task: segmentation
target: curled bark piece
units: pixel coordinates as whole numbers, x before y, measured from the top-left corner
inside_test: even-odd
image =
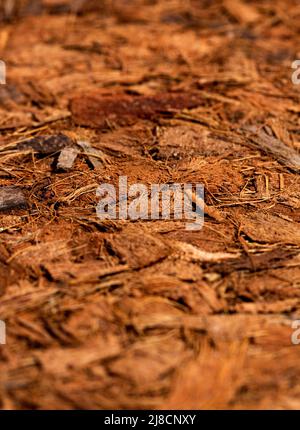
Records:
[[[57,166],[58,169],[67,170],[71,169],[79,152],[76,148],[72,147],[67,147],[63,149],[62,150],[59,156]]]
[[[25,196],[23,192],[20,188],[12,186],[7,186],[5,187],[1,187],[0,190],[0,210],[7,210],[20,207],[26,207],[27,205],[27,201]]]

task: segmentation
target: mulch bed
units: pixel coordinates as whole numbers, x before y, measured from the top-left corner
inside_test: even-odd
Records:
[[[293,85],[291,63],[299,57],[300,7],[297,0],[195,0],[69,1],[65,0],[23,1],[3,0],[0,6],[0,58],[7,64],[7,84],[0,86],[0,317],[7,325],[7,344],[0,346],[0,404],[2,409],[217,408],[299,409],[300,405],[300,347],[291,343],[291,321],[300,316],[300,85]],[[201,183],[205,185],[205,221],[203,229],[189,232],[181,220],[100,220],[96,214],[96,189],[100,183],[118,184],[119,176],[127,176],[130,184]]]

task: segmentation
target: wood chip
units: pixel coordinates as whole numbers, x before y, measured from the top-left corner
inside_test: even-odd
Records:
[[[187,109],[199,106],[203,100],[201,93],[194,92],[178,93],[163,93],[152,96],[130,96],[122,94],[116,94],[112,96],[103,95],[102,91],[92,93],[76,96],[71,101],[71,110],[75,123],[80,125],[94,127],[106,127],[109,122],[121,125],[129,124],[139,119],[152,119],[160,114],[177,110]]]
[[[286,145],[280,140],[267,134],[264,130],[259,130],[255,127],[251,127],[247,129],[253,133],[249,135],[249,139],[252,144],[259,149],[263,150],[267,154],[271,155],[280,163],[284,165],[294,171],[299,172],[300,170],[300,154],[293,148]]]
[[[239,253],[235,253],[213,252],[208,252],[200,249],[193,245],[183,242],[178,241],[174,241],[173,246],[178,250],[183,253],[186,258],[192,261],[210,262],[237,258],[241,255]]]
[[[44,136],[40,136],[27,140],[16,145],[16,149],[20,151],[24,150],[26,151],[31,149],[36,152],[41,154],[48,155],[53,154],[57,152],[62,150],[63,148],[68,147],[74,146],[74,142],[67,136],[63,134],[56,134],[58,135]]]
[[[102,161],[103,155],[102,151],[92,147],[89,142],[80,140],[76,142],[84,151],[95,170],[96,169],[100,166],[102,165]]]
[[[15,208],[23,207],[27,207],[27,202],[26,198],[22,189],[14,186],[9,186],[5,187],[1,187],[0,190],[0,210],[7,210]]]
[[[65,170],[69,170],[72,168],[76,158],[79,152],[76,148],[70,147],[65,147],[61,152],[58,159],[57,168],[60,169]]]

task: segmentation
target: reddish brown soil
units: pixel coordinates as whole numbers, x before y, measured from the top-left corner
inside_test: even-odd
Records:
[[[133,0],[72,2],[51,0],[26,2],[21,0],[11,12],[1,7],[0,50],[7,67],[7,85],[0,86],[0,186],[19,186],[26,197],[27,206],[0,212],[0,318],[7,324],[7,344],[0,346],[0,402],[2,409],[135,408],[300,408],[300,346],[291,344],[291,320],[300,316],[300,199],[299,174],[300,86],[291,84],[291,62],[300,57],[300,5],[296,0],[201,0]],[[102,182],[117,183],[120,175],[127,175],[130,183],[205,183],[206,214],[203,230],[188,232],[181,221],[100,221],[96,215],[96,186]],[[81,152],[68,173],[55,168],[59,142],[39,140],[39,136],[56,136],[61,132],[73,142],[84,140],[100,151],[96,166]],[[36,137],[29,146],[24,141]]]

